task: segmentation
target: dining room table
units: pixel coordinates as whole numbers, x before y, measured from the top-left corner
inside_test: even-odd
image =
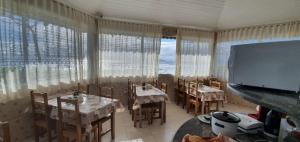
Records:
[[[112,121],[116,121],[114,120],[115,112],[115,105],[117,101],[118,100],[114,99],[94,95],[90,95],[82,93],[81,92],[78,96],[74,96],[72,92],[68,92],[66,93],[54,94],[55,97],[52,96],[48,101],[48,106],[50,110],[50,118],[56,120],[58,120],[58,110],[57,97],[60,97],[64,99],[78,99],[79,103],[79,110],[81,119],[81,123],[82,127],[86,128],[86,131],[91,131],[92,127],[92,122],[96,121],[110,114],[111,114],[113,119]],[[62,107],[64,119],[63,122],[74,124],[75,108],[73,105],[66,103],[62,103]],[[38,99],[34,101],[38,103],[42,103],[42,101]]]
[[[226,98],[224,91],[219,89],[213,88],[213,87],[201,84],[199,86],[198,84],[197,95],[199,96],[197,96],[202,103],[201,104],[201,112],[203,115],[205,107],[205,102],[214,101],[227,101]],[[187,82],[185,85],[186,89],[186,93],[188,94],[189,93],[188,91],[189,85]],[[217,110],[219,109],[219,105],[217,105]]]
[[[160,103],[161,105],[162,110],[160,116],[162,117],[161,120],[161,124],[165,123],[166,119],[164,114],[166,113],[166,102],[168,99],[168,95],[164,92],[150,84],[146,84],[144,87],[140,85],[136,85],[136,97],[134,101],[133,110],[140,109],[139,110],[139,120],[143,119],[142,118],[142,111],[143,110],[138,108],[141,108],[142,104],[153,103]],[[142,127],[142,121],[139,121],[139,126]]]
[[[202,101],[201,106],[201,112],[203,115],[205,107],[205,102],[210,101],[226,101],[225,94],[223,90],[221,90],[208,86],[204,85],[200,85],[199,84],[197,92],[198,91],[197,95],[198,93],[201,103]],[[219,110],[219,105],[217,105],[217,110]]]

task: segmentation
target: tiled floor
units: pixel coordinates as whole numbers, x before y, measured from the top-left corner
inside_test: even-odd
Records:
[[[148,125],[146,122],[143,124],[143,128],[133,128],[133,122],[131,121],[131,117],[128,111],[116,113],[116,135],[115,142],[171,142],[174,135],[179,127],[185,122],[194,116],[191,114],[187,114],[185,110],[173,103],[169,102],[167,105],[167,122],[161,126],[159,120],[154,121],[152,125]],[[255,110],[255,108],[251,108],[240,106],[229,104],[225,104],[224,108],[221,107],[221,110],[226,110],[232,112],[236,112],[253,113]],[[102,137],[102,142],[110,142],[110,133],[103,138]],[[108,122],[104,127],[104,128],[110,126]]]

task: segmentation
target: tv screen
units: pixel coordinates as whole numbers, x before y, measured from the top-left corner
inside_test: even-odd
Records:
[[[294,91],[299,92],[300,86],[300,41],[286,41],[282,42],[259,43],[255,44],[235,45],[231,47],[231,51],[229,60],[228,64],[229,72],[229,83],[251,86],[283,90],[290,91]]]

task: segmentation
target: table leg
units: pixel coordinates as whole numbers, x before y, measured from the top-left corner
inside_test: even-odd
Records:
[[[102,135],[101,137],[102,131],[102,123],[100,123],[102,122],[98,123],[98,142],[102,142],[101,141]]]
[[[139,123],[139,127],[142,128],[142,106],[140,106],[139,113],[139,121],[138,119]]]
[[[195,115],[196,117],[199,113],[199,108],[200,106],[198,100],[197,101],[195,105]]]
[[[189,112],[190,107],[189,100],[190,98],[188,94],[187,93],[185,101],[187,112],[188,114]]]
[[[201,106],[201,114],[202,114],[206,113],[204,112],[205,110],[204,111],[205,107],[205,101],[202,101]]]
[[[164,120],[164,113],[163,115],[164,111],[164,102],[161,102],[160,104],[161,106],[161,110],[163,110],[159,113],[161,113],[161,126],[163,124]]]
[[[115,136],[115,112],[114,110],[111,114],[111,139],[114,140]]]
[[[164,123],[166,123],[166,101],[164,101],[164,116],[163,114],[164,118]]]

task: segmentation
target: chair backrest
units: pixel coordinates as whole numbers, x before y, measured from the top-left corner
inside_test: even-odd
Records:
[[[136,85],[134,83],[132,86],[132,93],[133,99],[135,99],[137,94],[136,93]]]
[[[48,97],[47,93],[37,93],[33,91],[30,91],[31,98],[31,102],[33,114],[34,121],[43,119],[44,120],[48,122],[49,118],[50,110],[48,106]]]
[[[204,79],[202,78],[197,78],[197,83],[200,84],[204,84]]]
[[[79,100],[75,99],[64,99],[60,97],[58,97],[57,100],[58,110],[59,126],[60,134],[65,128],[63,127],[70,125],[75,126],[77,138],[81,140],[81,119],[79,107]],[[74,113],[73,111],[71,112],[75,114],[71,116],[73,116],[74,124],[69,122],[64,122],[64,118],[63,111],[71,111],[69,110],[63,110],[62,106],[63,102],[66,106],[66,104],[74,106]]]
[[[77,83],[77,86],[76,91],[78,91],[80,93],[85,93],[85,91],[83,90],[85,90],[83,85],[82,85],[79,83]]]
[[[114,92],[112,87],[99,87],[98,91],[99,89],[99,96],[104,97],[110,98],[113,99],[114,97]]]
[[[211,81],[210,84],[210,86],[216,89],[222,90],[221,89],[221,82],[217,81]]]
[[[158,82],[159,83],[157,79],[153,78],[152,84],[154,87],[158,87],[159,86]]]
[[[218,79],[214,77],[210,77],[208,78],[209,82],[209,86],[211,86],[211,83],[214,81],[218,81]]]
[[[11,142],[10,133],[9,123],[7,122],[0,122],[0,133],[1,131],[0,136],[0,142]]]
[[[189,95],[196,97],[197,96],[198,88],[198,83],[196,82],[189,82],[189,83],[188,87],[189,85],[188,89]]]
[[[129,78],[128,80],[128,90],[129,92],[132,88],[131,89],[132,85],[132,82]]]
[[[88,95],[99,95],[99,88],[97,84],[88,84],[87,87],[87,91],[86,91]]]
[[[185,92],[185,87],[186,89],[185,85],[186,81],[183,79],[178,78],[178,85],[177,83],[178,87],[178,90],[182,92]]]
[[[128,79],[128,97],[131,98],[133,97],[133,82],[132,81]]]
[[[162,91],[166,93],[166,95],[168,90],[167,89],[167,84],[162,82],[160,86],[162,87],[160,87]]]

